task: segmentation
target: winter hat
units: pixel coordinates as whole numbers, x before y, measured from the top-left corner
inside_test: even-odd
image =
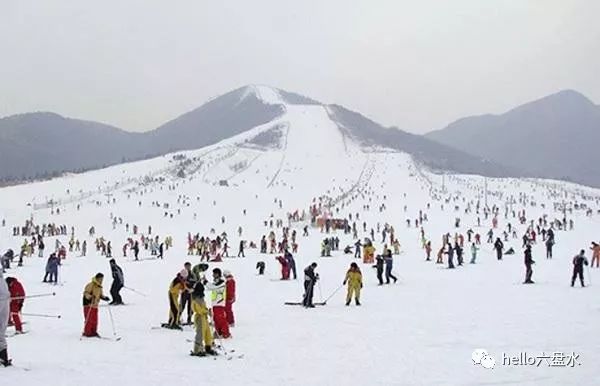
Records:
[[[184,279],[186,279],[188,276],[188,271],[186,269],[182,269],[179,273],[180,276]]]
[[[232,276],[231,272],[228,270],[224,270],[223,272],[223,276],[225,277],[229,277]]]

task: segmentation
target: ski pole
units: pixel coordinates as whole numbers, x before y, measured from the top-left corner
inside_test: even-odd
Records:
[[[55,296],[57,294],[54,292],[50,293],[48,293],[42,294],[31,295],[16,297],[11,297],[10,300],[18,300],[34,298],[45,297],[51,296]]]
[[[61,315],[44,314],[30,313],[22,313],[21,315],[25,316],[36,317],[55,318],[60,319],[61,317]]]
[[[591,286],[592,285],[591,274],[590,276],[589,266],[586,265],[586,269],[588,278],[588,286]]]
[[[321,301],[323,301],[322,291],[321,288],[320,281],[317,281],[318,285],[319,293]]]
[[[120,339],[117,335],[113,316],[112,312],[111,307],[112,306],[108,305],[108,310],[111,323],[112,330],[115,340],[119,340]]]
[[[147,295],[141,292],[129,287],[126,286],[122,287],[133,292],[144,297],[147,297]]]
[[[344,285],[343,283],[342,285],[341,285],[336,289],[334,291],[331,295],[324,300],[324,303],[328,303],[326,302],[331,299]]]

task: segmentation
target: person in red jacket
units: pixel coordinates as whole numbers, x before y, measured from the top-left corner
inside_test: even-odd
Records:
[[[12,277],[7,277],[6,282],[9,289],[10,297],[11,298],[9,308],[9,323],[14,325],[17,334],[23,333],[22,322],[20,317],[20,313],[24,304],[25,292],[24,288],[20,282],[16,278]]]
[[[233,304],[236,300],[236,283],[234,278],[230,271],[225,270],[224,275],[226,282],[226,296],[225,309],[227,322],[232,328],[235,324],[233,309]]]
[[[289,280],[290,270],[290,266],[288,261],[282,256],[277,256],[276,259],[280,262],[281,266],[281,280]]]

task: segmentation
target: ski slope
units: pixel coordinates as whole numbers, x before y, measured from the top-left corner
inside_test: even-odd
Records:
[[[322,106],[286,105],[286,112],[277,120],[206,148],[46,181],[0,189],[0,219],[6,219],[6,227],[0,227],[0,253],[9,248],[18,251],[24,237],[12,237],[12,228],[31,218],[38,224],[53,222],[75,228],[75,238],[88,241],[88,257],[68,254],[56,286],[42,283],[46,258],[26,257],[24,267],[10,269],[7,275],[20,278],[29,294],[55,292],[57,296],[26,300],[24,312],[61,315],[61,319],[26,317],[28,334],[9,338],[9,352],[16,366],[0,370],[1,384],[38,385],[161,385],[169,383],[225,385],[465,385],[496,384],[552,385],[597,384],[596,360],[600,352],[594,329],[600,322],[597,268],[586,272],[588,288],[570,287],[571,259],[580,249],[588,250],[591,241],[598,240],[598,190],[556,181],[503,179],[432,173],[405,154],[382,149],[365,149],[344,137]],[[166,321],[168,314],[167,288],[185,261],[200,262],[197,256],[187,256],[187,232],[209,235],[211,229],[229,234],[230,254],[237,255],[238,227],[243,227],[242,239],[257,242],[272,229],[263,224],[269,218],[287,220],[286,213],[305,210],[320,197],[335,204],[331,209],[335,218],[360,213],[359,236],[363,239],[377,223],[394,225],[403,252],[393,259],[398,282],[378,287],[374,269],[361,263],[364,283],[360,307],[344,305],[345,287],[338,291],[353,257],[336,250],[331,258],[319,258],[322,235],[318,228],[310,228],[310,237],[299,237],[298,280],[280,281],[275,255],[263,255],[247,248],[245,259],[230,258],[210,266],[231,270],[238,284],[233,338],[222,343],[229,350],[236,350],[233,360],[189,357],[194,332],[188,326],[183,332],[152,328]],[[122,290],[126,306],[111,308],[119,341],[80,339],[83,323],[81,293],[95,272],[105,272],[105,294],[111,283],[108,259],[99,255],[86,231],[93,225],[97,236],[112,241],[114,257],[124,270],[126,285],[148,296]],[[591,217],[579,209],[567,214],[575,223],[574,231],[557,231],[553,260],[545,260],[542,242],[533,246],[535,285],[523,286],[524,272],[521,238],[526,226],[502,215],[506,206],[516,211],[526,209],[528,221],[547,214],[549,220],[563,216],[552,208],[554,203],[585,204],[594,211]],[[483,243],[476,265],[467,264],[471,255],[465,247],[465,266],[453,270],[426,260],[420,241],[420,228],[407,227],[405,220],[418,218],[420,210],[430,219],[423,226],[427,239],[432,240],[434,261],[444,233],[465,233],[470,228],[482,235]],[[152,225],[152,235],[173,236],[174,248],[166,252],[165,260],[154,260],[142,249],[142,262],[121,256],[121,247],[130,234],[124,224],[137,225],[143,234]],[[520,237],[505,242],[517,252],[497,262],[492,246],[484,242],[492,223],[473,211],[465,215],[466,206],[485,201],[487,183],[487,205],[500,207],[498,233],[511,222]],[[580,354],[576,367],[502,366],[502,354],[559,352]],[[314,300],[318,301],[334,294],[325,306],[312,309],[282,305],[287,301],[300,301],[302,294],[302,269],[315,260],[321,277]],[[497,359],[492,371],[472,364],[471,354],[475,348],[484,348]],[[248,141],[277,125],[283,135],[270,147],[257,146]],[[113,336],[107,307],[100,309],[100,335]],[[263,88],[257,91],[265,101],[282,103],[275,91]],[[256,276],[256,261],[267,262],[266,276]],[[351,236],[338,232],[341,247],[355,243]],[[46,238],[47,252],[54,246],[56,237]],[[300,236],[305,222],[291,224]],[[114,230],[111,215],[124,219]],[[381,235],[375,235],[375,247],[381,252]],[[460,228],[454,228],[455,217],[462,219]],[[362,221],[367,223],[368,232],[362,232]],[[527,197],[526,204],[519,203],[519,197]],[[57,238],[66,245],[67,235]]]

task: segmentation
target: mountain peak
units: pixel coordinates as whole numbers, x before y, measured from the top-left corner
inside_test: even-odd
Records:
[[[264,103],[270,105],[281,105],[286,104],[282,97],[279,90],[271,86],[254,84],[250,84],[242,87],[242,94],[239,101],[241,101],[248,97],[248,96],[253,95]]]

